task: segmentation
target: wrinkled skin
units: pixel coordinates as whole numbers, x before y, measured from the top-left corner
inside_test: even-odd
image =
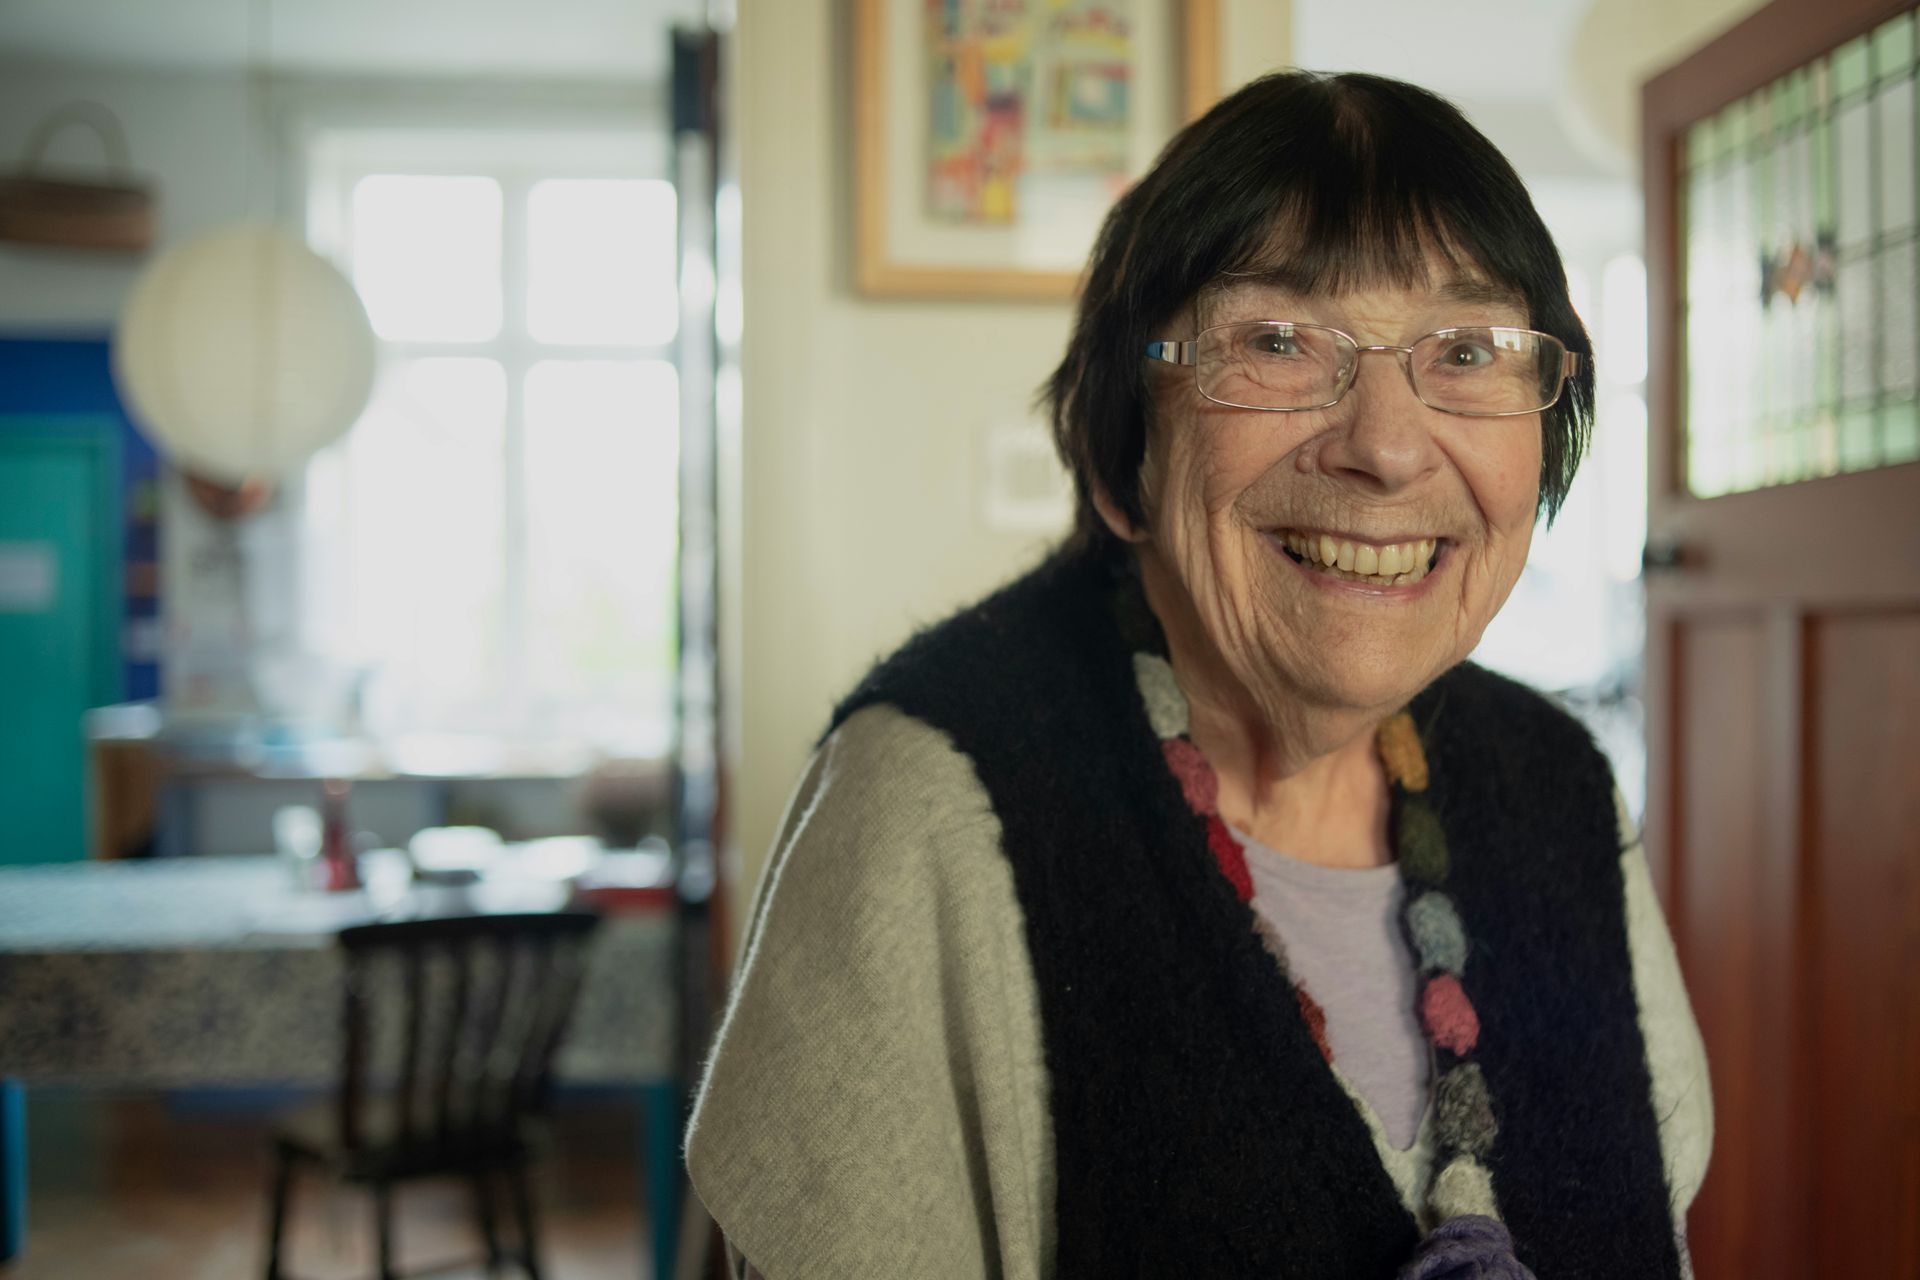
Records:
[[[1229,408],[1202,398],[1189,368],[1152,364],[1153,413],[1141,483],[1145,522],[1136,526],[1105,498],[1099,504],[1109,526],[1136,545],[1150,602],[1168,634],[1175,672],[1193,707],[1195,740],[1221,777],[1221,813],[1231,824],[1296,856],[1342,866],[1385,862],[1385,785],[1371,747],[1371,729],[1470,652],[1507,598],[1526,560],[1539,498],[1542,417],[1467,418],[1431,409],[1416,398],[1397,355],[1363,354],[1355,384],[1329,409],[1284,413]],[[1524,306],[1434,261],[1423,287],[1376,286],[1337,295],[1292,295],[1268,286],[1242,285],[1204,295],[1157,336],[1185,340],[1207,325],[1252,319],[1282,319],[1336,326],[1364,344],[1405,344],[1440,327],[1529,323]],[[1291,528],[1380,543],[1428,537],[1447,540],[1435,570],[1417,587],[1373,592],[1329,585],[1287,557],[1269,533]]]

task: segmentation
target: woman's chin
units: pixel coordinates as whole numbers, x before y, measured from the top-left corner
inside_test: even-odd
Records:
[[[1362,711],[1387,714],[1405,705],[1452,664],[1434,665],[1423,659],[1416,663],[1383,655],[1354,654],[1346,661],[1323,662],[1309,670],[1297,671],[1288,683],[1310,702],[1331,710]]]

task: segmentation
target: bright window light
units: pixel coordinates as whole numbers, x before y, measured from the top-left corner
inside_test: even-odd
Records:
[[[303,554],[310,577],[302,626],[310,646],[361,679],[365,729],[390,742],[435,736],[658,757],[671,749],[677,633],[679,387],[670,348],[677,327],[675,194],[671,185],[629,165],[626,148],[575,149],[556,159],[503,136],[497,163],[482,158],[454,177],[429,172],[447,157],[431,136],[420,140],[418,167],[376,130],[363,140],[342,132],[313,153],[311,234],[354,279],[382,341],[382,373],[369,409],[348,437],[313,460],[305,481]]]
[[[467,722],[472,691],[501,679],[500,624],[506,604],[501,569],[504,557],[505,375],[497,361],[472,358],[427,358],[396,362],[385,371],[374,402],[344,445],[352,484],[346,512],[349,619],[347,650],[355,661],[380,670],[379,707],[398,729],[419,718]]]
[[[547,360],[535,364],[527,377],[525,445],[529,612],[539,623],[528,636],[532,696],[549,712],[592,721],[596,737],[619,735],[624,727],[666,722],[676,646],[675,609],[679,419],[677,371],[666,361]]]
[[[1591,283],[1587,273],[1576,265],[1569,264],[1566,269],[1569,297],[1576,313],[1590,329],[1594,313]]]
[[[1608,573],[1622,584],[1636,582],[1642,571],[1642,553],[1647,531],[1647,448],[1648,412],[1645,399],[1636,391],[1604,398],[1600,406],[1595,429],[1595,456],[1592,461],[1600,470],[1608,504],[1604,552]]]
[[[502,193],[499,181],[486,177],[379,174],[364,177],[353,187],[351,215],[352,278],[380,338],[403,341],[477,341],[496,337],[502,325]]]
[[[1646,380],[1648,367],[1647,280],[1644,262],[1637,254],[1621,254],[1610,259],[1602,270],[1602,326],[1597,373],[1610,384],[1621,387],[1636,386]]]
[[[351,441],[354,469],[363,480],[355,495],[353,540],[358,601],[355,617],[358,645],[364,654],[399,657],[429,682],[459,682],[494,675],[483,628],[473,623],[499,617],[501,585],[505,378],[499,363],[487,359],[429,358],[402,362],[389,373],[390,394],[382,395]]]
[[[658,180],[592,179],[550,179],[534,184],[528,199],[529,257],[528,328],[535,340],[554,343],[632,343],[656,345],[671,341],[677,329],[679,309],[675,285],[675,195],[670,183]]]

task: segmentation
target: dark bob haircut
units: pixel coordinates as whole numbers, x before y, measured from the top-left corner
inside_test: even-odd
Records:
[[[1108,535],[1091,501],[1096,484],[1136,523],[1144,518],[1137,481],[1146,448],[1149,399],[1145,347],[1150,340],[1193,336],[1159,332],[1182,308],[1231,274],[1258,273],[1300,292],[1336,292],[1368,285],[1422,286],[1434,253],[1522,296],[1532,325],[1586,356],[1559,402],[1543,414],[1541,504],[1551,518],[1564,500],[1590,435],[1594,394],[1590,343],[1572,306],[1559,253],[1518,175],[1500,152],[1446,100],[1408,83],[1370,75],[1287,72],[1258,79],[1227,98],[1172,139],[1150,172],[1110,210],[1090,259],[1067,353],[1041,393],[1061,457],[1076,479],[1076,544]]]

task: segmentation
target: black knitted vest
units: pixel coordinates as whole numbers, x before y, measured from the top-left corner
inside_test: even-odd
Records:
[[[1207,849],[1204,830],[1169,773],[1136,692],[1131,658],[1109,606],[1120,570],[1111,554],[1060,555],[980,604],[921,634],[873,671],[835,713],[836,725],[861,707],[882,702],[940,728],[973,763],[1001,822],[1040,1000],[1057,1168],[1058,1276],[1389,1280],[1414,1251],[1420,1234],[1380,1163],[1365,1125],[1313,1043],[1290,988]],[[1543,1280],[1645,1280],[1679,1276],[1669,1203],[1631,977],[1610,770],[1582,726],[1532,692],[1468,664],[1445,674],[1414,701],[1454,868],[1448,881],[1473,947],[1463,982],[1482,1023],[1481,1062],[1500,1126],[1486,1162],[1518,1256]]]

